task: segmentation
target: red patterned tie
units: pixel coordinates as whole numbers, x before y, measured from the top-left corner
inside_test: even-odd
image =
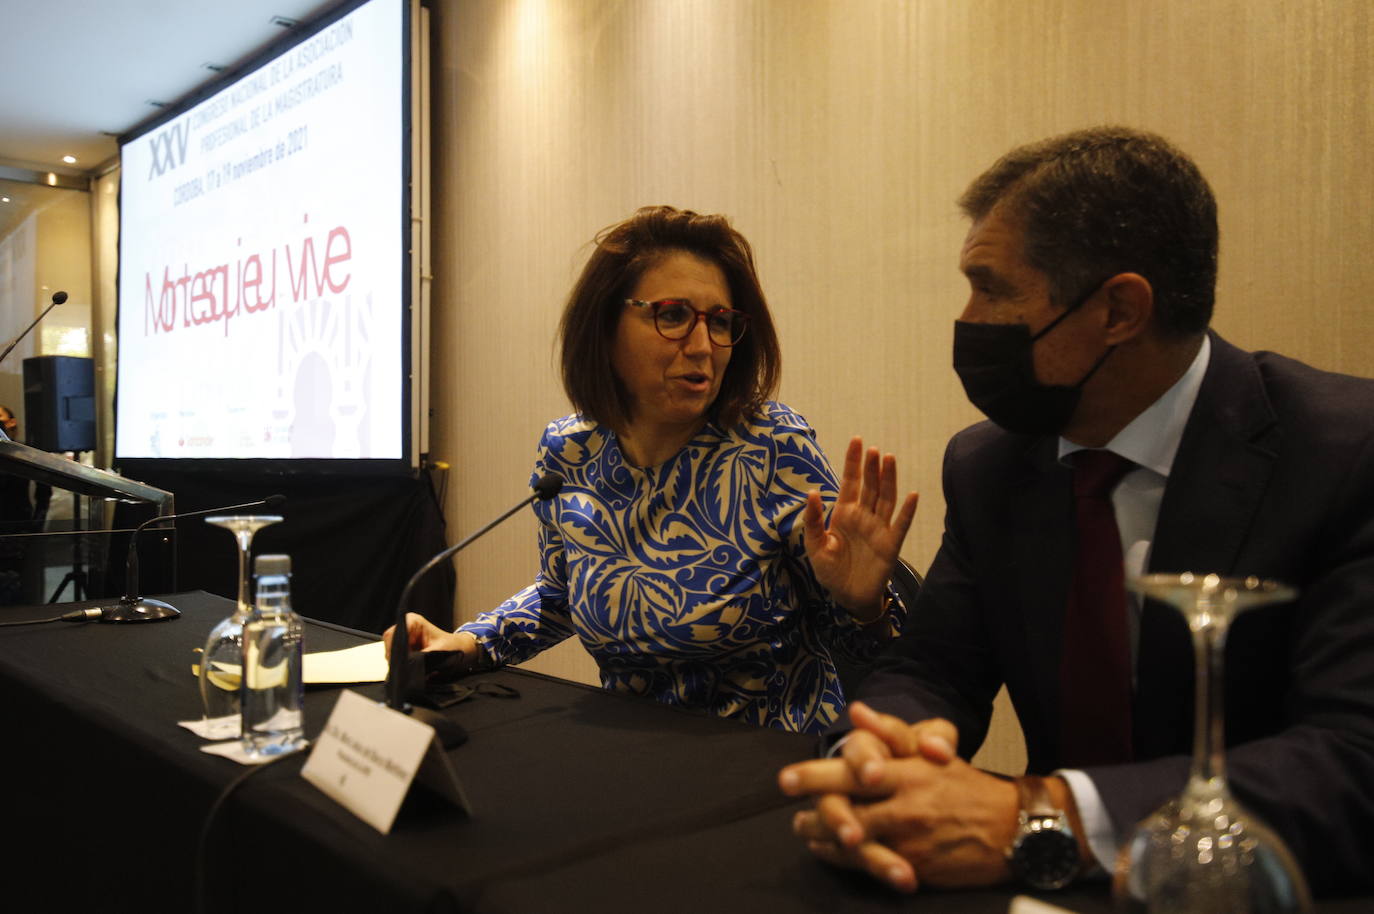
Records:
[[[1111,499],[1112,489],[1136,464],[1107,450],[1085,450],[1073,453],[1076,524],[1076,547],[1072,582],[1064,620],[1063,654],[1060,672],[1061,700],[1061,766],[1076,767],[1122,763],[1132,760],[1132,705],[1131,660],[1122,546]]]

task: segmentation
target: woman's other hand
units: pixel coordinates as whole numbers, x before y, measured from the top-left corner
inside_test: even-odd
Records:
[[[407,612],[406,621],[408,645],[411,650],[428,651],[460,651],[471,661],[476,659],[478,651],[476,638],[468,632],[450,632],[440,628],[419,614]],[[391,652],[392,640],[396,626],[392,625],[382,634],[388,660]]]

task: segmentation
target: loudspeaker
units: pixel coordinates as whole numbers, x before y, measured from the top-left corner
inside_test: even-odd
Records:
[[[41,356],[23,359],[23,373],[25,408],[23,439],[29,446],[50,452],[91,451],[95,449],[95,411],[93,359],[67,356]]]

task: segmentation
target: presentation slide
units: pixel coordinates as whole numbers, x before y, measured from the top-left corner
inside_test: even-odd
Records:
[[[403,436],[407,389],[404,358],[407,191],[405,185],[405,28],[403,0],[371,0],[176,116],[122,145],[116,458],[399,459],[406,455]]]

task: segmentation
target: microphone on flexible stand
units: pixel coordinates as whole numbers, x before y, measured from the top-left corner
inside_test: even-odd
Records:
[[[138,597],[139,588],[137,543],[139,533],[151,525],[159,522],[265,506],[276,512],[284,505],[286,498],[278,493],[262,500],[246,503],[154,517],[139,525],[132,534],[126,562],[126,594],[113,604],[99,608],[99,621],[112,623],[127,622],[156,621],[174,618],[180,615],[180,611],[169,604],[158,600]]]
[[[64,291],[58,291],[52,295],[51,303],[20,335],[15,338],[0,356],[1,363],[18,344],[53,308],[64,303],[68,298],[68,294]]]
[[[68,294],[64,291],[59,291],[53,294],[50,305],[19,335],[13,340],[0,356],[1,363],[41,320],[56,306],[64,303],[68,298]],[[3,428],[0,428],[0,441],[7,441],[11,440]]]
[[[461,729],[442,715],[425,708],[411,706],[407,701],[409,642],[406,620],[406,612],[412,590],[420,579],[428,572],[450,558],[512,515],[537,499],[542,501],[551,499],[557,495],[564,483],[563,477],[555,473],[547,473],[534,484],[532,494],[457,544],[440,552],[414,573],[405,586],[398,602],[396,622],[392,638],[389,669],[386,684],[387,703],[390,708],[410,715],[433,728],[445,748],[458,744],[464,739]]]

